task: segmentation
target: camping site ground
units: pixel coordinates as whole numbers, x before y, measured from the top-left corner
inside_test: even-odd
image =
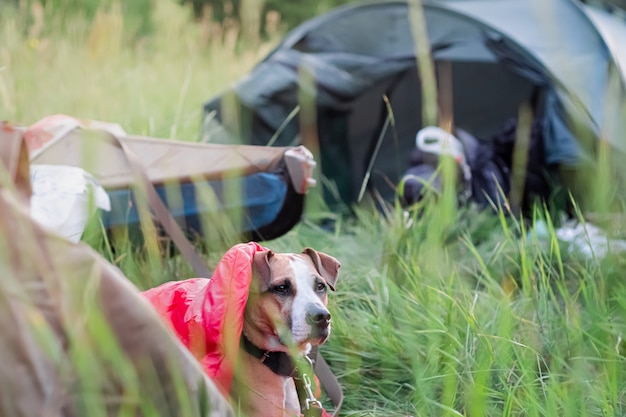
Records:
[[[419,217],[407,219],[395,206],[383,212],[359,207],[352,219],[336,218],[333,229],[320,229],[315,221],[320,215],[332,217],[334,213],[307,213],[305,220],[285,236],[264,244],[277,251],[296,251],[308,245],[333,255],[343,263],[337,289],[330,297],[334,332],[322,351],[340,380],[346,395],[342,415],[367,416],[413,415],[418,416],[605,416],[626,414],[626,315],[625,256],[618,254],[586,257],[557,238],[554,230],[558,215],[539,208],[527,220],[457,209],[453,196],[444,194],[441,199],[425,201]],[[154,30],[142,40],[129,41],[123,16],[113,8],[99,14],[93,22],[77,17],[61,23],[46,14],[25,16],[11,9],[0,9],[0,118],[28,125],[47,115],[60,113],[118,123],[129,133],[194,141],[198,136],[202,103],[245,74],[272,46],[271,40],[252,50],[234,51],[231,32],[221,32],[218,40],[204,36],[202,25],[190,24],[189,14],[174,2],[159,1],[154,10]],[[130,252],[110,258],[140,289],[190,273],[183,261],[151,253],[142,257]]]

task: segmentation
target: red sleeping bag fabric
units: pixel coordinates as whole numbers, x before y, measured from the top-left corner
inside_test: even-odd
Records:
[[[226,252],[218,264],[211,279],[199,278],[169,282],[142,293],[151,302],[166,322],[170,323],[180,339],[202,364],[205,370],[225,395],[228,395],[232,381],[243,323],[244,310],[247,300],[252,274],[252,262],[255,253],[269,250],[256,243],[252,242],[235,246]]]

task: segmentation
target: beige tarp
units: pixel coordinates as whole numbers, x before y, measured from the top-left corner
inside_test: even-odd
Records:
[[[29,127],[21,128],[33,164],[65,165],[82,168],[93,175],[104,188],[127,188],[134,180],[126,155],[120,146],[120,142],[137,157],[150,182],[157,184],[168,181],[212,180],[234,175],[240,176],[261,172],[271,172],[283,164],[296,192],[303,195],[315,182],[311,174],[316,164],[311,153],[305,147],[271,147],[198,143],[128,135],[118,124],[89,120],[82,120],[62,114],[45,117]]]
[[[238,173],[248,174],[271,171],[280,163],[287,148],[225,145],[197,143],[133,136],[125,136],[121,138],[140,158],[143,166],[153,183],[158,183],[170,180],[187,181],[194,178],[217,179],[229,174]],[[132,174],[121,149],[111,141],[108,133],[76,129],[50,144],[40,152],[33,154],[30,163],[78,166],[93,174],[100,184],[106,188],[126,187],[133,181]]]

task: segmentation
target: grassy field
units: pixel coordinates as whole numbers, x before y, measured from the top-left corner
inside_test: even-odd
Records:
[[[264,244],[277,251],[294,251],[309,246],[336,256],[343,264],[336,294],[331,295],[334,333],[322,351],[340,379],[346,394],[342,416],[615,416],[626,415],[626,287],[624,282],[625,256],[586,257],[556,238],[551,220],[558,217],[539,209],[528,221],[458,210],[450,197],[425,203],[420,218],[404,218],[402,211],[391,207],[386,215],[364,208],[357,209],[357,218],[337,222],[333,230],[322,230],[311,220],[312,214],[284,237]],[[271,42],[249,52],[234,53],[233,33],[218,30],[207,36],[207,27],[189,24],[189,14],[169,1],[159,1],[154,13],[155,31],[147,38],[131,42],[124,36],[124,20],[119,11],[102,12],[92,24],[76,17],[62,26],[44,13],[38,18],[3,9],[0,15],[0,118],[27,125],[49,114],[64,113],[84,118],[118,122],[130,133],[195,140],[198,136],[202,103],[243,75],[271,48]],[[189,273],[182,261],[153,257],[147,262],[127,257],[113,259],[140,288]],[[540,221],[543,229],[533,227]]]

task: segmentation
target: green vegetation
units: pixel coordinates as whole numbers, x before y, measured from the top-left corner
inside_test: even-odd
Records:
[[[84,118],[116,122],[132,133],[194,140],[198,137],[202,102],[225,88],[248,71],[272,47],[268,43],[255,51],[236,54],[233,47],[237,32],[219,26],[190,24],[190,11],[168,1],[158,2],[152,11],[156,32],[149,37],[136,39],[126,36],[127,25],[120,7],[102,8],[93,22],[79,15],[60,17],[56,14],[36,7],[23,12],[0,4],[2,21],[0,28],[0,110],[2,118],[20,124],[29,124],[49,114],[62,113]]]
[[[281,24],[285,29],[290,29],[317,14],[343,4],[350,3],[352,0],[323,0],[314,2],[303,0],[284,1],[280,0],[178,0],[182,4],[191,6],[197,18],[209,18],[221,22],[227,19],[231,19],[240,24],[251,18],[260,23],[254,36],[268,34],[265,19],[268,14],[274,13],[279,15]]]
[[[336,293],[331,294],[334,333],[322,351],[339,377],[346,394],[342,416],[602,416],[626,415],[626,292],[624,256],[588,259],[557,241],[551,221],[559,216],[540,209],[527,221],[457,210],[453,198],[446,196],[424,203],[419,217],[405,218],[401,210],[391,206],[384,215],[366,207],[357,209],[355,220],[337,220],[332,231],[323,230],[308,219],[281,239],[264,243],[276,251],[294,251],[308,245],[336,256],[343,265]],[[198,137],[202,102],[247,72],[271,47],[271,41],[252,51],[234,53],[238,29],[207,22],[191,23],[192,10],[163,0],[154,2],[151,33],[139,39],[119,7],[106,7],[94,12],[92,20],[78,14],[59,17],[47,9],[0,5],[0,118],[27,125],[46,115],[58,113],[119,123],[130,133],[194,140]],[[130,249],[113,255],[103,246],[97,248],[141,288],[190,275],[182,259],[170,259],[152,251],[142,257]],[[548,232],[540,235],[533,226],[541,220]],[[212,262],[219,258],[219,249],[209,255]]]

